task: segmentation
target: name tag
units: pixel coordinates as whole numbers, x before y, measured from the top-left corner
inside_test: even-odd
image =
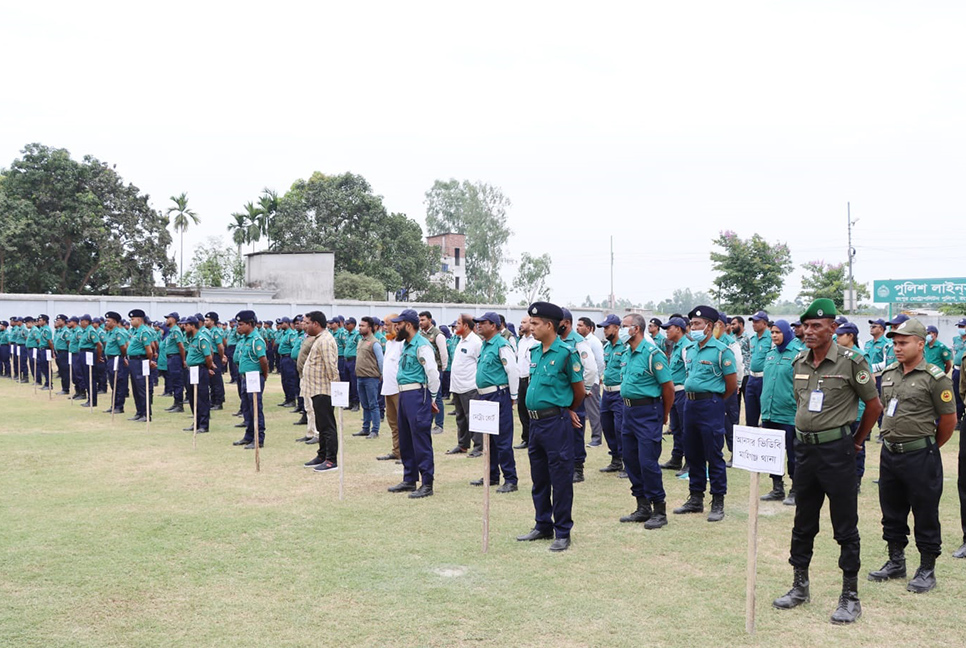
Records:
[[[889,403],[887,410],[886,415],[894,418],[898,403],[898,398],[892,398]]]
[[[802,379],[807,380],[810,376],[806,374],[795,374],[794,377],[796,379]]]
[[[823,407],[824,397],[824,392],[817,390],[811,392],[809,401],[808,410],[811,412],[821,412]]]

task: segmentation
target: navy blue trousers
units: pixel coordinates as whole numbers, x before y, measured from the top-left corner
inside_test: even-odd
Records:
[[[36,350],[37,356],[34,367],[35,367],[35,382],[39,385],[45,385],[49,386],[50,378],[47,356],[47,349],[39,348]],[[95,377],[96,375],[96,365],[95,367]]]
[[[69,393],[70,389],[70,379],[69,352],[66,350],[57,351],[56,361],[59,377],[61,384],[61,390]]]
[[[356,365],[356,357],[347,357],[345,360],[346,373],[349,384],[349,399],[350,407],[358,405],[360,401],[358,393],[357,380],[355,367]]]
[[[230,378],[230,381],[237,384],[238,380],[238,369],[233,358],[237,346],[234,345],[226,347],[226,355],[228,362],[228,366]]]
[[[130,374],[132,394],[135,402],[136,412],[136,416],[147,416],[149,410],[153,413],[153,385],[146,386],[145,374],[143,372],[143,362],[146,356],[134,356],[129,359],[129,364],[128,369]]]
[[[432,422],[432,405],[428,388],[399,392],[399,404],[398,425],[400,456],[403,465],[404,481],[414,483],[421,480],[423,485],[431,486],[434,481],[434,461],[431,430]]]
[[[263,408],[263,402],[265,378],[259,374],[260,378],[261,392],[254,396],[257,403],[257,413],[253,410],[253,395],[247,392],[246,376],[243,374],[239,374],[239,379],[240,396],[242,405],[243,419],[246,425],[246,430],[244,438],[247,442],[253,442],[255,437],[254,428],[257,414],[258,434],[259,444],[264,443],[265,435],[265,422]]]
[[[0,376],[7,377],[11,377],[10,352],[10,345],[4,344],[0,346]]]
[[[21,380],[29,380],[30,372],[30,353],[25,344],[19,345],[20,353],[19,369]]]
[[[190,377],[189,383],[186,387],[187,391],[187,398],[193,414],[197,410],[197,423],[198,429],[208,429],[210,422],[210,408],[211,404],[210,395],[210,378],[208,372],[208,368],[203,365],[198,366],[199,381],[197,385],[198,399],[197,405],[194,401],[194,397],[195,385],[190,384]]]
[[[740,401],[737,392],[729,397],[725,402],[725,441],[729,451],[733,451],[733,430],[735,425],[739,424],[740,410]]]
[[[612,458],[620,460],[623,458],[622,449],[622,435],[624,411],[624,405],[619,391],[603,391],[601,398],[600,413],[603,434]]]
[[[541,533],[549,533],[552,529],[557,538],[566,538],[570,536],[573,523],[572,517],[574,461],[573,456],[573,428],[569,411],[564,408],[559,416],[542,419],[531,419],[529,428],[528,455],[531,469],[532,495],[535,511],[535,529]]]
[[[725,463],[722,450],[724,442],[725,424],[724,400],[718,394],[712,398],[701,400],[688,400],[685,405],[684,439],[685,457],[689,465],[689,491],[704,493],[707,487],[708,477],[710,477],[710,491],[712,495],[727,493],[727,480]]]
[[[518,480],[515,464],[515,459],[512,447],[513,421],[513,405],[508,389],[501,389],[496,392],[480,396],[481,400],[499,403],[500,410],[499,419],[499,435],[483,435],[489,438],[490,448],[490,483],[499,483],[501,468],[506,483],[517,484]]]
[[[280,377],[284,395],[285,402],[294,402],[298,395],[296,388],[296,363],[287,355],[281,355],[279,361]]]
[[[760,415],[761,411],[761,396],[763,388],[763,378],[749,376],[745,390],[745,413],[746,425],[754,427],[759,426]]]
[[[171,392],[174,398],[174,404],[183,406],[184,400],[184,365],[180,354],[172,354],[167,357],[167,371],[169,391]]]
[[[111,389],[115,390],[112,397],[114,407],[118,412],[123,412],[125,401],[128,395],[128,379],[129,369],[125,364],[123,358],[108,355],[106,363],[107,380]],[[116,380],[114,367],[115,359],[117,359],[117,363]]]
[[[683,390],[675,391],[674,404],[670,413],[669,418],[670,429],[673,442],[671,456],[671,460],[681,460],[684,456],[684,414],[686,399],[686,392]]]
[[[215,375],[209,379],[210,391],[210,405],[222,405],[225,401],[225,387],[223,377],[223,366],[221,362],[221,357],[216,350],[212,356],[213,364],[215,371]]]
[[[573,453],[573,459],[575,467],[582,468],[585,462],[587,454],[585,443],[586,413],[583,402],[580,405],[576,410],[581,423],[581,427],[577,428],[572,427],[574,448]]]
[[[665,493],[659,461],[661,452],[663,417],[663,405],[659,401],[653,404],[626,407],[624,411],[623,440],[624,466],[631,483],[631,492],[634,497],[645,497],[652,502],[665,502]]]
[[[93,366],[88,366],[86,360],[86,354],[96,352],[87,350],[82,350],[74,355],[74,363],[73,370],[78,393],[82,393],[86,394],[88,398],[88,402],[95,406],[97,405],[97,391],[96,384],[90,384],[90,375],[93,371]]]

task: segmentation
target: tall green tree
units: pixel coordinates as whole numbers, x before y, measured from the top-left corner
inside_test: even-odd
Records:
[[[757,234],[743,241],[734,231],[724,231],[712,242],[724,251],[712,251],[710,255],[714,270],[718,275],[713,281],[715,288],[711,291],[720,305],[729,311],[740,313],[751,313],[764,308],[775,301],[780,294],[785,278],[792,270],[791,254],[785,243],[770,244]]]
[[[184,276],[185,285],[204,287],[221,287],[230,286],[237,287],[242,285],[244,281],[244,263],[238,251],[230,246],[226,246],[220,237],[209,237],[203,244],[196,247],[193,253],[191,264]]]
[[[233,220],[228,224],[228,231],[231,233],[233,242],[236,244],[239,257],[241,256],[241,247],[249,243],[249,235],[248,237],[249,227],[248,218],[246,214],[238,212],[233,212],[231,216]]]
[[[277,192],[266,187],[259,198],[258,205],[259,216],[257,221],[261,235],[266,237],[269,250],[273,249],[273,245],[270,233],[270,224],[277,212],[279,201]]]
[[[467,241],[466,258],[467,292],[476,294],[485,303],[502,303],[505,299],[506,285],[501,276],[501,271],[505,258],[505,247],[512,232],[507,225],[506,211],[512,204],[499,188],[480,182],[459,181],[451,179],[447,181],[437,180],[425,196],[427,215],[426,221],[429,234],[434,235],[451,232],[465,234]]]
[[[172,241],[167,218],[149,205],[149,198],[133,185],[125,183],[112,166],[86,155],[82,161],[73,160],[68,151],[35,144],[28,144],[0,181],[4,207],[3,221],[12,213],[17,232],[3,243],[4,289],[11,292],[118,294],[123,286],[138,294],[154,294],[158,276],[165,282],[176,273],[176,265],[166,252]]]
[[[829,298],[835,303],[837,309],[841,311],[845,306],[844,296],[850,286],[846,274],[846,263],[832,264],[819,260],[806,263],[801,266],[805,273],[802,279],[802,286],[799,295],[806,303],[819,298]],[[866,284],[853,282],[857,302],[862,299],[867,299],[871,296]]]
[[[243,206],[246,221],[247,241],[252,247],[253,254],[255,250],[255,243],[260,240],[262,232],[262,211],[251,200]]]
[[[522,305],[528,305],[538,300],[549,300],[550,291],[547,281],[551,268],[551,256],[547,253],[537,256],[524,252],[521,256],[517,274],[512,285],[513,289],[523,293]]]
[[[199,224],[200,220],[198,216],[193,210],[188,207],[188,201],[187,194],[184,192],[178,196],[171,196],[170,199],[174,204],[167,209],[166,214],[169,219],[174,215],[172,223],[176,232],[180,232],[180,271],[181,277],[179,283],[183,283],[184,278],[183,235],[190,223],[195,225]]]

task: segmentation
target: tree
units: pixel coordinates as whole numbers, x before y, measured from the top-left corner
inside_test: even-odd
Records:
[[[183,235],[190,222],[195,225],[199,224],[200,220],[196,213],[187,206],[187,194],[184,192],[177,197],[173,196],[169,197],[174,204],[166,210],[166,215],[170,218],[173,213],[174,215],[173,225],[175,230],[180,232],[180,264],[181,278],[179,282],[183,284],[184,278]]]
[[[183,280],[186,285],[205,287],[241,286],[244,282],[244,263],[239,252],[226,245],[220,237],[209,237],[204,244],[195,248],[192,258],[191,266],[185,274]]]
[[[336,299],[345,299],[365,301],[386,301],[386,288],[378,279],[364,275],[352,273],[347,271],[341,271],[336,274],[334,280],[334,291]]]
[[[248,234],[248,221],[247,214],[236,212],[230,215],[234,220],[228,225],[228,229],[231,233],[233,242],[236,244],[239,257],[241,256],[241,246],[249,243]]]
[[[252,252],[254,253],[254,244],[260,240],[262,232],[261,221],[262,211],[250,201],[244,205],[246,224],[246,232],[247,242],[252,243]]]
[[[650,303],[645,306],[651,306],[650,310],[669,315],[675,313],[679,313],[685,315],[696,306],[704,304],[710,305],[713,301],[710,295],[703,291],[698,291],[694,293],[688,288],[673,290],[672,296],[661,301],[656,304]]]
[[[844,297],[849,287],[845,263],[828,264],[821,260],[806,263],[801,266],[806,273],[802,280],[802,288],[798,296],[807,303],[819,298],[828,298],[834,302],[837,310],[842,311],[844,307]],[[862,299],[867,299],[871,296],[866,284],[854,283],[856,302]]]
[[[21,158],[14,161],[0,183],[4,208],[4,233],[11,233],[13,238],[4,237],[3,260],[4,289],[11,292],[118,294],[123,286],[139,294],[154,294],[157,273],[164,282],[174,275],[177,267],[166,251],[172,241],[167,218],[149,206],[149,198],[133,185],[125,183],[112,166],[86,155],[81,162],[73,160],[67,150],[29,143],[23,150]]]
[[[448,181],[437,180],[425,196],[427,211],[426,223],[429,234],[434,235],[451,232],[465,234],[467,239],[466,260],[467,292],[477,294],[484,303],[504,303],[506,286],[501,276],[501,267],[505,260],[504,249],[511,233],[507,225],[506,210],[511,204],[498,188],[479,182],[459,181],[452,179]]]
[[[546,282],[551,266],[551,258],[548,252],[536,257],[524,251],[521,256],[517,275],[513,282],[512,288],[521,292],[525,295],[520,305],[528,305],[539,299],[545,301],[549,300],[550,290]]]
[[[445,303],[449,304],[464,303],[473,303],[473,296],[459,290],[440,280],[434,280],[429,283],[429,287],[425,290],[418,293],[418,301],[432,303]]]
[[[270,250],[272,249],[272,243],[270,233],[270,225],[276,214],[278,209],[278,193],[265,187],[259,199],[258,211],[259,213],[257,221],[261,235],[265,236]]]
[[[776,300],[780,294],[784,279],[792,270],[790,250],[784,243],[769,244],[757,233],[747,240],[741,240],[734,231],[722,231],[712,244],[723,248],[724,252],[712,251],[710,255],[714,271],[719,274],[713,281],[715,288],[712,293],[723,308],[729,311],[744,313],[752,313],[765,307]]]

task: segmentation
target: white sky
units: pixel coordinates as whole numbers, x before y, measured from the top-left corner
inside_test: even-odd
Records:
[[[66,148],[78,159],[88,153],[116,165],[123,177],[151,195],[155,208],[167,208],[168,196],[186,191],[203,224],[186,232],[186,246],[225,232],[230,215],[267,186],[282,192],[314,171],[361,173],[388,207],[424,222],[424,194],[436,178],[481,180],[500,187],[512,200],[510,254],[550,252],[552,297],[564,303],[609,294],[609,236],[615,236],[615,293],[636,301],[661,300],[677,288],[706,290],[711,286],[710,242],[721,228],[789,243],[795,261],[846,261],[846,201],[852,201],[857,280],[966,275],[962,262],[966,165],[966,4],[959,2],[716,2],[543,3],[345,2],[208,3],[194,2],[2,3],[0,37],[6,54],[0,86],[0,165],[8,166],[28,141]],[[787,282],[783,297],[794,298],[801,284],[798,271]]]

